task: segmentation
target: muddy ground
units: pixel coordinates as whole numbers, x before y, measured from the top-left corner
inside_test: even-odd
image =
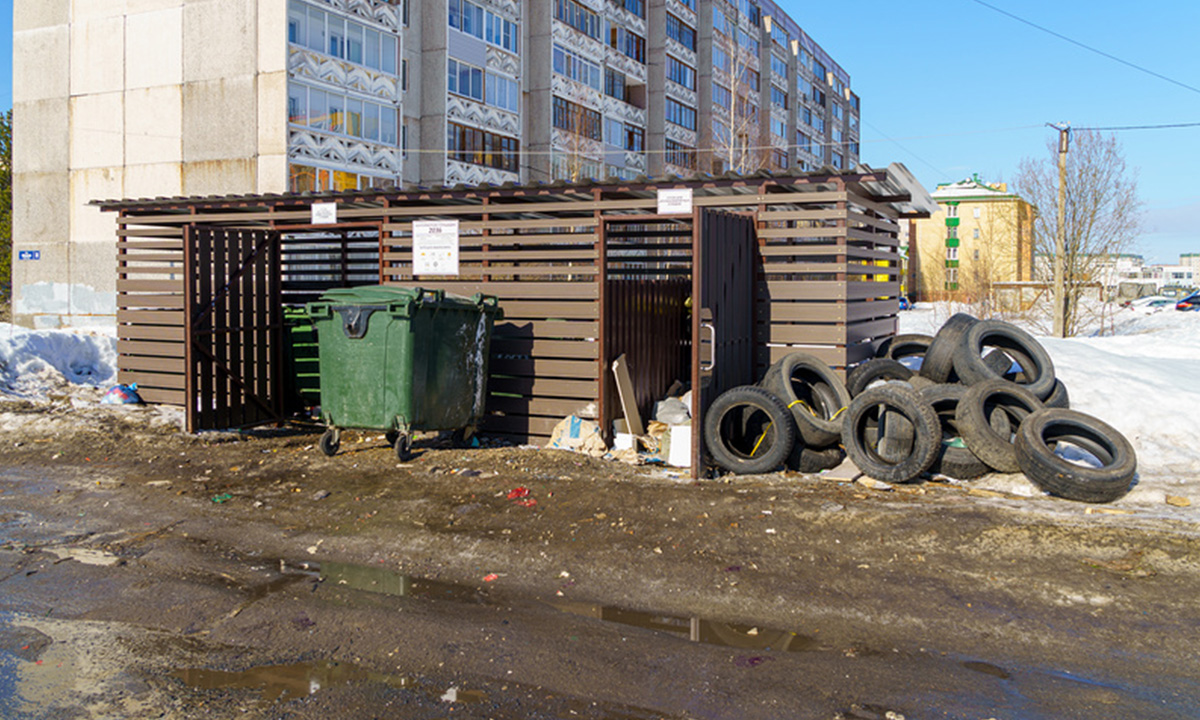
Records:
[[[0,716],[42,718],[213,718],[1195,718],[1200,704],[1200,569],[1194,508],[1110,509],[1045,497],[1024,498],[931,481],[880,492],[849,481],[791,473],[695,482],[658,468],[629,466],[557,451],[494,447],[455,449],[435,437],[417,442],[417,458],[401,464],[380,436],[345,434],[340,454],[328,459],[316,447],[317,429],[294,427],[239,434],[184,435],[170,416],[147,408],[99,408],[62,397],[47,405],[5,401],[0,410]]]

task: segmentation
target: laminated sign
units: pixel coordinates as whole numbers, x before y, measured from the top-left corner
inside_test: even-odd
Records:
[[[413,221],[413,275],[459,275],[459,220],[446,220],[444,221]]]

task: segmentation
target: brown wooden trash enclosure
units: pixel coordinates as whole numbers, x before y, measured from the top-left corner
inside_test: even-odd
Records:
[[[412,285],[466,295],[480,292],[498,296],[504,315],[493,336],[487,416],[481,431],[521,442],[544,442],[560,419],[573,413],[595,417],[607,431],[621,414],[610,367],[621,353],[629,359],[639,406],[644,416],[676,378],[704,388],[692,409],[696,418],[722,389],[755,381],[772,361],[799,348],[842,370],[872,356],[879,342],[895,333],[901,271],[899,218],[925,216],[937,206],[902,165],[885,168],[789,175],[673,178],[650,181],[269,195],[97,201],[104,210],[117,211],[118,381],[136,384],[145,401],[184,406],[188,431],[245,426],[285,419],[290,409],[282,388],[283,308],[316,299],[327,288],[379,283]],[[412,221],[456,218],[460,224],[460,274],[455,277],[412,275]],[[689,187],[693,194],[691,214],[657,215],[657,191]],[[312,225],[312,203],[337,203],[337,224]],[[693,469],[702,451],[696,422]]]

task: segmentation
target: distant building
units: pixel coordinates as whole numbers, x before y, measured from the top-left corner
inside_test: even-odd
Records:
[[[1184,265],[1155,265],[1150,268],[1151,276],[1160,289],[1164,287],[1194,287],[1200,274],[1194,267]]]
[[[1192,268],[1196,272],[1196,276],[1200,276],[1200,253],[1188,253],[1180,255],[1179,265]]]
[[[1141,255],[1131,254],[1115,254],[1098,261],[1095,265],[1095,277],[1091,279],[1101,283],[1106,289],[1113,290],[1121,281],[1133,281],[1147,279],[1149,275],[1145,266],[1144,259]],[[1052,269],[1048,274],[1052,274]]]
[[[910,292],[918,300],[960,299],[971,302],[989,296],[995,284],[1033,280],[1033,233],[1034,207],[1019,196],[1008,192],[1005,183],[987,184],[976,175],[963,181],[939,185],[931,195],[939,203],[939,211],[929,218],[912,222],[909,243]]]

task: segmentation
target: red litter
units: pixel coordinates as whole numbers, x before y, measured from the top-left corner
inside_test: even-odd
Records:
[[[514,504],[526,507],[533,507],[537,505],[537,500],[533,498],[528,498],[524,499],[516,500]]]
[[[499,577],[496,573],[491,573],[484,576],[483,579],[484,582],[492,582],[498,579]]]
[[[530,493],[530,490],[526,487],[520,486],[513,489],[507,495],[508,499],[514,499],[527,497]]]

